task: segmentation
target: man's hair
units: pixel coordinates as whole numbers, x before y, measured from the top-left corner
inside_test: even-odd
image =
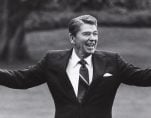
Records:
[[[71,33],[71,35],[76,36],[77,32],[80,30],[80,26],[83,24],[85,24],[96,25],[97,27],[97,19],[94,17],[90,15],[81,15],[81,16],[74,18],[70,21],[68,26],[69,30],[69,33]]]

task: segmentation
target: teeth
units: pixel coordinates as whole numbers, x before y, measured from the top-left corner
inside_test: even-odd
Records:
[[[86,44],[89,46],[95,46],[95,44]]]
[[[85,44],[90,47],[94,47],[96,45],[96,41],[89,41]]]

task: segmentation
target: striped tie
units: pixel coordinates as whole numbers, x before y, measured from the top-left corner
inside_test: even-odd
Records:
[[[88,70],[86,66],[87,62],[84,60],[80,60],[79,62],[81,65],[79,73],[79,79],[78,94],[78,99],[80,103],[81,103],[87,90],[88,90],[89,84],[89,77]]]

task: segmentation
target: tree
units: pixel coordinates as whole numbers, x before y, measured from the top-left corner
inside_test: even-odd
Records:
[[[6,61],[19,60],[23,60],[28,59],[30,58],[29,54],[27,50],[27,46],[24,39],[25,31],[24,27],[24,23],[30,13],[35,10],[39,10],[43,4],[47,2],[47,0],[3,0],[3,26],[1,34],[2,37],[0,41],[1,43],[1,59]]]
[[[125,4],[127,8],[131,10],[135,10],[140,9],[138,10],[142,9],[145,9],[150,8],[150,4],[151,6],[150,1],[151,0],[125,0]]]

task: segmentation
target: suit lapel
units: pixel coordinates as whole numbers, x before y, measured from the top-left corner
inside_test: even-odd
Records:
[[[99,54],[95,53],[94,54],[92,58],[93,68],[93,82],[94,82],[98,79],[100,78],[98,77],[102,77],[105,71],[106,67],[106,62],[105,57],[103,53]]]
[[[70,98],[73,100],[74,99],[76,99],[76,94],[75,96],[74,90],[70,81],[66,72],[66,69],[69,61],[70,55],[71,57],[72,50],[67,50],[69,51],[63,52],[59,58],[57,58],[55,62],[57,62],[55,65],[56,68],[60,75],[59,82],[60,80],[61,86],[65,89],[63,89],[65,94]]]
[[[93,91],[94,89],[98,89],[94,87],[97,87],[97,83],[98,85],[102,80],[103,75],[106,69],[106,65],[107,63],[104,55],[101,51],[101,54],[99,53],[100,54],[94,53],[92,57],[93,69],[93,79],[88,91],[87,92],[84,98],[84,102],[83,100],[84,103],[91,95],[92,97]]]

